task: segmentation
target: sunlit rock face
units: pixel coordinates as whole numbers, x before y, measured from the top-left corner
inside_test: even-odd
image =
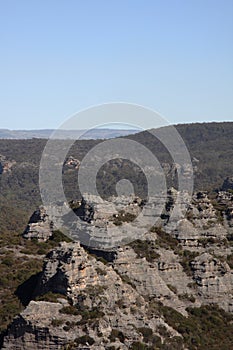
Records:
[[[45,208],[41,206],[40,208],[33,213],[23,234],[23,238],[31,239],[35,238],[39,240],[37,241],[45,241],[49,239],[53,234],[53,224],[46,212]]]
[[[88,249],[77,243],[62,243],[45,257],[43,269],[35,286],[33,297],[35,299],[49,293],[60,293],[56,302],[32,301],[27,307],[12,323],[5,338],[3,349],[63,349],[68,345],[78,349],[105,349],[112,346],[121,349],[129,349],[133,341],[144,341],[139,329],[146,327],[151,329],[152,334],[159,336],[164,341],[160,326],[164,326],[170,338],[182,336],[168,325],[160,315],[158,304],[172,308],[187,317],[187,308],[197,307],[215,304],[229,312],[233,312],[233,300],[232,296],[233,284],[232,256],[233,252],[232,240],[232,208],[233,198],[231,192],[221,191],[213,198],[205,192],[194,193],[192,201],[187,207],[186,216],[176,222],[172,231],[164,232],[178,193],[174,189],[168,193],[166,207],[166,220],[161,216],[161,226],[150,230],[142,237],[127,244],[115,247],[109,253],[110,259],[104,260],[108,251]],[[77,203],[72,203],[80,221],[93,227],[95,223],[104,222],[109,225],[125,224],[125,214],[131,219],[141,211],[143,203],[138,197],[129,201],[123,196],[117,197],[114,211],[109,210],[104,201],[94,196],[90,196]],[[37,227],[37,232],[32,230],[27,233],[35,232],[34,236],[41,240],[49,239],[53,233],[53,228],[44,208],[40,208],[29,224],[28,229]],[[77,343],[82,336],[88,336],[85,344]],[[116,338],[112,337],[116,329],[123,334]],[[69,313],[60,312],[66,306],[71,308]],[[90,253],[98,253],[98,258]],[[184,349],[182,343],[179,348]],[[154,303],[155,309],[150,306]]]

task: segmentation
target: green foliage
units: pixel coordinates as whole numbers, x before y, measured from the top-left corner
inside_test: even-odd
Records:
[[[170,284],[167,284],[168,288],[174,293],[176,294],[177,292],[177,288],[174,286]]]
[[[63,299],[67,297],[62,294],[56,293],[54,293],[50,291],[45,294],[41,295],[36,298],[37,301],[41,301],[54,302],[54,303],[58,302],[59,297],[60,298],[64,298]]]
[[[54,232],[53,230],[53,234],[50,238],[50,241],[52,241],[56,243],[63,242],[72,242],[72,239],[71,239],[59,230],[55,230]]]
[[[78,345],[82,344],[83,345],[93,345],[95,343],[94,339],[87,335],[83,335],[85,336],[82,336],[78,338],[75,339],[76,344]]]
[[[120,212],[118,215],[113,218],[113,223],[118,226],[125,222],[131,222],[135,220],[136,216],[136,215],[129,213]]]
[[[33,275],[41,271],[43,262],[37,259],[31,259],[28,257],[17,257],[13,252],[9,251],[5,251],[0,257],[1,258],[0,271],[0,288],[1,286],[0,294],[1,298],[0,305],[0,331],[3,331],[6,327],[12,320],[23,308],[21,303],[15,294],[16,288],[27,280]]]
[[[78,322],[80,323],[78,324],[85,324],[89,321],[99,319],[103,317],[104,316],[104,312],[98,307],[94,307],[94,308],[81,311],[80,312],[81,317],[82,315],[82,320]]]
[[[112,329],[109,339],[109,340],[113,342],[117,340],[118,338],[120,341],[120,342],[124,343],[125,339],[125,336],[122,331],[120,331],[116,329]]]
[[[131,350],[148,350],[148,346],[146,344],[139,342],[133,342],[130,347]]]
[[[89,285],[91,286],[87,286],[85,292],[86,290],[86,292],[89,296],[92,300],[93,299],[101,295],[105,291],[106,287],[107,286],[101,285]]]
[[[160,313],[164,317],[166,322],[180,333],[183,337],[185,345],[191,350],[204,350],[208,349],[219,350],[219,349],[226,350],[230,349],[233,343],[233,316],[220,309],[216,306],[203,306],[200,308],[188,308],[187,310],[189,315],[188,319],[173,309],[165,306],[160,306]]]
[[[107,272],[98,267],[97,266],[96,271],[99,275],[106,276],[107,274]]]
[[[75,306],[71,305],[67,306],[65,306],[61,309],[58,311],[61,313],[69,315],[78,315],[80,314],[80,310]]]
[[[59,234],[47,242],[24,241],[21,236],[33,211],[41,204],[40,194],[38,182],[39,164],[46,140],[33,139],[31,140],[0,140],[0,153],[10,159],[14,159],[17,163],[9,173],[0,174],[0,225],[1,229],[0,246],[2,248],[0,272],[0,320],[1,330],[5,329],[14,316],[21,310],[22,306],[14,293],[18,286],[23,283],[32,275],[41,270],[42,264],[42,259],[38,259],[37,254],[41,255],[45,254],[65,238]],[[191,156],[199,159],[198,172],[195,176],[194,190],[206,190],[220,187],[226,177],[233,174],[233,137],[233,123],[216,123],[198,124],[176,126],[176,127],[187,146]],[[97,187],[101,194],[106,197],[115,193],[115,183],[123,178],[129,178],[135,186],[136,193],[144,198],[146,187],[144,174],[127,161],[119,161],[115,161],[116,167],[112,170],[107,166],[100,169],[97,178]],[[129,137],[139,142],[156,154],[161,163],[166,162],[172,164],[172,160],[165,148],[159,141],[155,143],[155,138],[149,132],[144,132]],[[80,199],[80,195],[76,180],[78,172],[65,172],[63,181],[67,200]],[[89,150],[102,141],[85,140],[75,142],[68,154],[81,160]],[[161,247],[180,251],[178,241],[163,232],[158,232],[157,244]],[[181,256],[184,270],[190,273],[190,262],[193,257],[189,256]],[[15,256],[16,252],[8,253],[3,249],[17,248],[24,256]],[[219,220],[222,220],[221,212],[224,208],[217,203],[213,203],[219,215]],[[153,260],[152,253],[147,251],[146,255],[149,260]],[[231,255],[226,258],[232,268],[232,259]],[[232,237],[227,236],[228,244],[231,245],[233,241]],[[168,187],[172,184],[168,178]]]
[[[123,282],[128,284],[132,286],[134,288],[135,288],[135,284],[133,282],[127,274],[122,274],[118,273]]]
[[[193,295],[186,293],[182,294],[181,294],[178,296],[180,300],[185,300],[189,301],[193,303],[195,302],[195,297]]]
[[[192,252],[187,250],[183,250],[179,252],[179,256],[180,255],[182,260],[180,262],[183,267],[184,271],[187,275],[192,276],[192,273],[191,262],[200,254],[196,252]]]
[[[102,318],[104,316],[104,312],[98,307],[95,307],[91,309],[87,308],[85,308],[83,307],[78,304],[74,306],[74,305],[65,306],[61,309],[59,311],[60,313],[70,315],[78,315],[82,317],[83,318],[79,321],[77,321],[77,325],[83,325],[95,320]]]
[[[95,253],[91,253],[90,256],[94,257],[97,261],[99,261],[105,265],[109,264],[108,263],[108,262],[105,258],[101,256],[97,256]]]
[[[51,323],[52,326],[57,327],[61,326],[64,322],[64,320],[62,319],[53,319]]]
[[[231,269],[233,269],[233,254],[231,254],[227,256],[227,260],[226,260]]]
[[[157,234],[157,243],[159,247],[167,249],[173,249],[173,250],[177,248],[179,244],[178,240],[167,233],[160,228],[154,227],[152,227],[151,230],[151,232],[156,232]]]
[[[153,262],[154,260],[159,258],[159,254],[157,253],[156,248],[153,242],[144,240],[145,241],[140,240],[136,240],[131,243],[130,244],[130,245],[134,250],[137,255],[138,258],[143,258],[145,257],[148,262]]]
[[[211,237],[208,237],[199,239],[198,240],[199,245],[201,245],[205,248],[210,245],[216,244],[227,245],[227,240],[218,238]]]
[[[66,323],[64,327],[63,326],[63,330],[67,331],[68,333],[69,330],[74,328],[77,324],[77,322],[74,322],[66,321]]]
[[[141,328],[138,329],[138,330],[143,336],[143,340],[147,343],[151,341],[152,341],[153,333],[153,332],[151,328],[143,327]]]

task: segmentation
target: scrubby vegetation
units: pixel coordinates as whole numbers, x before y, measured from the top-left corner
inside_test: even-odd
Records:
[[[80,304],[64,306],[59,312],[62,314],[78,316],[78,315],[81,316],[81,320],[76,323],[78,325],[84,325],[90,323],[95,320],[102,318],[104,315],[103,311],[98,307],[89,308],[84,306],[82,302],[78,303]]]
[[[113,218],[113,222],[116,226],[120,226],[121,225],[125,222],[131,222],[135,220],[136,216],[136,215],[122,211],[116,216],[116,214]]]
[[[156,232],[157,234],[157,243],[159,247],[167,249],[173,249],[173,250],[177,248],[179,244],[178,240],[170,235],[171,234],[166,233],[163,229],[155,227],[152,227],[151,230],[151,232]]]
[[[23,309],[23,305],[18,298],[15,293],[19,285],[23,284],[26,281],[33,275],[37,274],[42,268],[42,260],[23,256],[17,256],[14,251],[7,250],[2,252],[0,256],[1,261],[0,268],[0,331],[4,330],[12,319]]]
[[[199,254],[198,252],[192,252],[188,250],[182,250],[184,251],[180,251],[179,254],[181,257],[182,258],[180,262],[183,267],[185,273],[188,275],[192,276],[192,272],[191,263]]]
[[[55,302],[55,303],[58,302],[59,297],[60,298],[64,298],[62,299],[66,298],[66,296],[62,294],[56,293],[54,293],[50,291],[45,294],[41,295],[37,297],[36,296],[36,301],[40,301]]]
[[[118,338],[123,344],[125,340],[125,336],[123,332],[116,329],[112,329],[109,339],[109,340],[113,342],[117,340]]]
[[[8,231],[1,227],[1,239],[0,266],[0,332],[3,332],[7,326],[18,313],[23,310],[24,306],[29,302],[31,290],[30,290],[36,282],[36,275],[42,270],[43,262],[43,257],[53,248],[57,246],[59,242],[64,240],[68,241],[68,238],[58,231],[56,231],[53,238],[47,242],[39,242],[35,239],[31,240],[24,240],[21,235],[26,225],[23,227],[22,222],[19,223],[18,227],[14,224],[14,220],[12,220],[12,228]],[[52,299],[57,297],[51,294],[51,295],[40,296],[40,300],[52,301]],[[20,288],[25,284],[28,280],[28,284],[26,288],[28,296],[26,297],[21,294],[25,294],[25,290]],[[13,211],[12,218],[14,219],[15,214]],[[34,280],[32,276],[35,276]]]
[[[41,271],[44,255],[61,241],[69,239],[59,232],[55,232],[53,238],[46,242],[29,241],[22,239],[21,235],[32,213],[41,203],[38,180],[40,158],[47,140],[33,139],[31,140],[0,140],[0,153],[16,163],[12,168],[11,172],[0,174],[0,245],[1,249],[0,258],[0,331],[4,330],[11,321],[13,317],[23,309],[22,302],[17,295],[17,289],[31,277]],[[233,123],[210,123],[208,124],[178,125],[177,129],[186,143],[192,159],[195,157],[198,161],[198,171],[195,175],[195,190],[206,190],[220,188],[225,178],[233,173]],[[162,312],[164,318],[182,334],[189,349],[230,349],[233,342],[232,319],[225,313],[215,308],[205,307],[195,311],[189,310],[189,318],[187,319],[174,311],[164,308]],[[147,186],[143,172],[134,164],[120,159],[112,161],[113,168],[107,164],[101,168],[98,174],[97,185],[98,191],[105,197],[116,194],[115,185],[121,178],[128,178],[135,186],[135,194],[145,198]],[[177,240],[161,230],[156,229],[158,239],[154,245],[146,241],[136,241],[131,245],[139,258],[145,257],[150,263],[158,258],[157,247],[174,250],[179,255],[185,272],[191,275],[190,264],[195,255],[180,248]],[[140,142],[157,155],[160,162],[172,163],[171,157],[160,142],[155,142],[154,137],[147,132],[129,137]],[[77,183],[77,171],[71,171],[64,174],[64,183],[65,191],[68,200],[81,199]],[[101,141],[83,140],[75,143],[68,154],[80,160],[90,149]],[[135,217],[121,215],[115,222],[116,226],[125,220],[132,221]],[[101,317],[101,313],[97,315],[95,310],[91,310],[84,318]],[[58,296],[52,295],[44,295],[42,300],[55,301]],[[220,206],[213,198],[214,208],[220,213],[225,207]],[[233,255],[229,254],[226,260],[230,267],[233,268]],[[136,349],[145,348],[144,343],[133,343],[132,348]],[[233,240],[232,235],[228,235],[226,243],[231,247]],[[213,242],[208,239],[199,243],[205,246]],[[168,186],[172,184],[176,186],[176,180],[167,179]],[[71,306],[66,312],[75,312]],[[222,222],[222,215],[219,215],[219,221]],[[190,296],[184,295],[178,297],[185,298]],[[82,340],[78,339],[81,345]]]
[[[156,247],[154,243],[151,241],[143,240],[145,241],[140,240],[136,240],[131,243],[130,244],[130,245],[134,250],[137,255],[138,258],[147,258],[145,259],[149,262],[153,262],[154,260],[159,258],[159,255],[157,251],[156,252]]]
[[[216,306],[203,306],[199,308],[188,308],[188,319],[173,309],[165,306],[159,306],[159,311],[169,325],[178,331],[183,337],[184,344],[191,350],[204,350],[208,349],[217,350],[227,350],[231,349],[233,342],[233,316],[220,309]]]

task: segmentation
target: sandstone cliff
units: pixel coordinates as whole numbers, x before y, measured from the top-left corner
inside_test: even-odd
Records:
[[[233,197],[231,192],[220,192],[213,198],[202,192],[194,193],[192,202],[187,209],[187,216],[181,220],[172,232],[167,233],[161,228],[153,228],[141,239],[114,249],[114,252],[98,252],[85,250],[79,243],[62,243],[46,256],[42,273],[35,286],[33,299],[22,313],[11,324],[5,337],[3,348],[8,349],[119,349],[149,349],[196,349],[192,343],[192,339],[187,338],[184,323],[193,315],[191,310],[206,307],[205,312],[215,304],[226,312],[233,313],[233,248],[232,244],[233,214],[232,209]],[[47,230],[49,225],[41,207],[37,223]],[[83,218],[90,217],[90,207],[86,202],[81,205]],[[90,222],[101,215],[110,215],[102,212],[100,205],[96,213],[94,205]],[[172,201],[170,197],[166,213],[168,220]],[[161,223],[165,225],[167,221],[161,218]],[[130,210],[138,210],[138,204]],[[42,236],[38,231],[38,240]],[[180,321],[173,321],[173,317]]]

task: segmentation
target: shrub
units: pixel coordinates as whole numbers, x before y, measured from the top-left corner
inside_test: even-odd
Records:
[[[64,322],[64,320],[60,319],[53,319],[51,323],[52,326],[57,327],[63,324]]]
[[[62,232],[59,230],[55,230],[54,229],[53,234],[50,238],[50,241],[57,242],[55,243],[64,242],[62,241],[67,242],[72,242],[72,239],[71,239]]]
[[[181,262],[180,262],[183,268],[185,273],[190,276],[192,275],[192,273],[191,262],[200,254],[196,252],[187,251],[189,250],[183,250],[185,251],[181,251],[180,254],[182,258]]]
[[[80,313],[80,312],[75,306],[69,305],[70,306],[65,306],[61,309],[58,311],[61,313],[71,315],[79,315]]]
[[[148,350],[148,346],[146,344],[139,342],[133,342],[130,347],[130,349],[135,350]]]
[[[78,346],[79,344],[86,345],[93,345],[95,343],[94,339],[87,335],[83,335],[85,336],[82,336],[78,338],[75,339],[75,341],[77,344]]]
[[[126,283],[130,285],[134,288],[135,288],[135,287],[134,283],[133,283],[128,275],[124,274],[119,274],[119,275],[124,283]]]
[[[100,275],[106,276],[107,274],[107,272],[98,267],[96,268],[96,272]]]
[[[143,339],[146,343],[151,341],[152,340],[153,332],[151,328],[143,327],[141,328],[139,328],[138,331],[143,335]]]
[[[168,288],[174,293],[176,294],[177,292],[177,288],[174,286],[170,284],[167,284]]]
[[[182,294],[181,294],[177,297],[179,297],[179,299],[183,300],[187,300],[193,303],[195,302],[195,297],[193,295],[186,293]]]
[[[118,338],[120,341],[120,342],[124,343],[125,339],[125,336],[122,331],[120,331],[116,329],[112,329],[109,339],[109,340],[113,342],[117,340]]]
[[[148,262],[152,262],[156,259],[158,259],[160,255],[157,253],[156,248],[153,242],[152,241],[148,241],[136,240],[134,242],[130,243],[130,245],[134,250],[137,255],[138,258],[142,258],[145,257]]]
[[[66,298],[66,296],[62,294],[58,293],[54,293],[50,291],[50,292],[47,293],[39,296],[35,299],[38,301],[42,301],[55,302],[56,304],[58,298]]]
[[[123,211],[119,213],[117,217],[114,217],[113,222],[113,224],[118,225],[116,226],[122,225],[123,222],[131,222],[135,220],[136,216],[136,215],[129,213],[124,213]]]
[[[179,244],[178,240],[167,233],[161,229],[156,227],[151,229],[152,232],[156,232],[157,234],[157,244],[162,248],[168,249],[172,249],[174,250]]]
[[[227,256],[227,262],[231,269],[233,269],[233,254],[231,254]]]
[[[200,350],[211,349],[215,350],[231,348],[233,341],[233,316],[222,310],[216,306],[203,306],[199,308],[189,308],[187,309],[189,317],[187,318],[173,309],[165,306],[161,306],[160,311],[168,324],[179,332],[183,336],[183,340],[188,349],[193,350]]]

